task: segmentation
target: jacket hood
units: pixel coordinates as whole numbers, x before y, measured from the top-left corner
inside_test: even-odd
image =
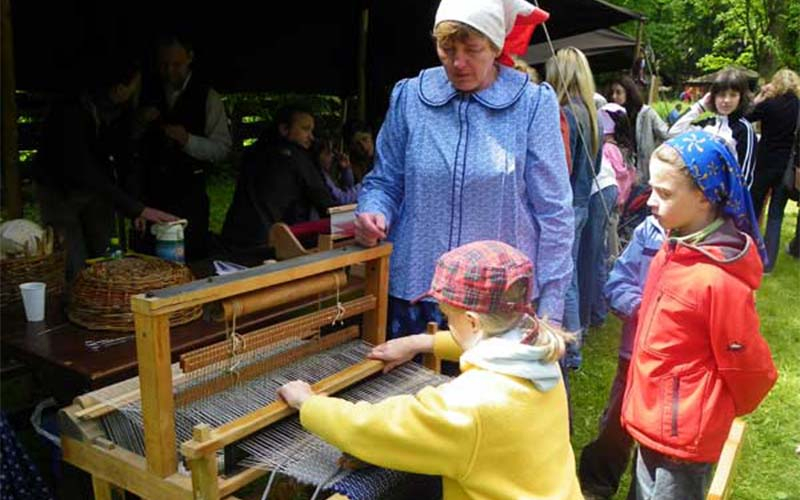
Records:
[[[460,361],[483,369],[530,380],[539,391],[546,392],[556,386],[561,378],[561,372],[556,362],[545,361],[546,351],[543,347],[521,344],[525,331],[520,328],[515,328],[502,335],[483,340],[473,347],[462,354]]]
[[[674,251],[673,260],[707,258],[719,266],[724,266],[725,270],[747,284],[754,290],[759,288],[763,273],[763,266],[755,243],[751,237],[745,233],[738,230],[730,219],[726,219],[722,226],[698,244],[687,244],[677,240],[671,239],[666,242]]]

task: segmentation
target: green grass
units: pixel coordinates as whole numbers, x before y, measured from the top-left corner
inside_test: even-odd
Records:
[[[748,425],[745,435],[745,442],[734,481],[733,499],[776,500],[800,499],[800,456],[795,454],[795,449],[800,443],[800,318],[798,311],[800,280],[800,261],[794,260],[781,251],[776,267],[770,276],[765,277],[757,296],[757,306],[760,316],[762,333],[769,343],[779,374],[778,382],[756,412],[746,417]],[[574,417],[573,444],[577,458],[581,448],[595,436],[599,416],[604,406],[615,371],[620,330],[620,321],[610,316],[603,328],[592,329],[584,347],[584,368],[571,376]],[[795,221],[798,215],[797,205],[792,201],[785,213],[782,235],[782,247],[793,237]],[[616,498],[625,499],[629,477],[625,478]]]
[[[217,234],[221,234],[222,228],[227,211],[233,197],[236,181],[233,173],[229,170],[222,170],[214,172],[210,175],[207,181],[207,192],[210,199],[210,217],[209,226],[211,231]]]

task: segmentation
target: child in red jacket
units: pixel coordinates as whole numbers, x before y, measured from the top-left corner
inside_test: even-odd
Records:
[[[735,159],[721,140],[704,131],[693,131],[671,139],[654,152],[650,164],[652,193],[648,203],[661,225],[669,231],[668,238],[652,262],[643,295],[621,418],[623,426],[639,445],[636,476],[637,499],[703,499],[713,463],[717,461],[734,417],[754,411],[778,377],[767,344],[760,334],[753,294],[760,284],[765,253],[751,201]]]

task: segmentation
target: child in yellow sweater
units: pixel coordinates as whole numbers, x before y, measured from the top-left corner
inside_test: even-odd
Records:
[[[374,465],[411,472],[442,476],[444,499],[515,499],[524,498],[582,500],[569,435],[566,394],[557,361],[564,351],[567,335],[536,319],[530,311],[530,295],[534,277],[531,262],[523,253],[499,241],[481,241],[465,245],[444,254],[437,263],[432,285],[426,296],[435,298],[448,318],[451,331],[402,337],[376,347],[369,357],[386,362],[387,371],[423,352],[433,352],[439,357],[461,361],[462,375],[438,387],[427,387],[415,395],[395,396],[376,404],[350,402],[313,393],[309,385],[301,381],[290,382],[279,389],[279,396],[300,412],[301,425],[347,453]]]

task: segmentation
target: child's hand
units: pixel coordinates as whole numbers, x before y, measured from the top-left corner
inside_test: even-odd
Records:
[[[299,410],[305,401],[314,394],[314,392],[309,384],[303,381],[297,380],[283,385],[278,391],[278,396],[288,405]]]
[[[402,364],[410,360],[416,355],[420,353],[433,352],[434,335],[418,334],[394,339],[374,347],[367,358],[383,361],[385,364],[383,371],[385,373]]]

